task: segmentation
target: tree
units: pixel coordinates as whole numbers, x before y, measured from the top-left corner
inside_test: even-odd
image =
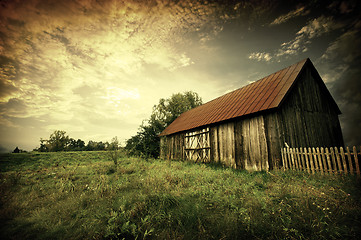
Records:
[[[80,151],[85,150],[85,142],[80,139],[76,140],[72,138],[70,138],[69,143],[67,150],[70,151]]]
[[[114,137],[108,145],[107,151],[108,149],[108,154],[113,161],[115,165],[116,167],[117,165],[119,157],[120,159],[121,154],[121,150],[119,142],[117,137]]]
[[[127,140],[125,149],[126,148],[129,153],[137,155],[142,155],[154,157],[159,157],[159,150],[160,140],[158,136],[163,130],[179,116],[184,112],[189,110],[202,104],[202,100],[197,93],[190,91],[187,92],[174,94],[168,99],[160,99],[158,104],[153,107],[152,113],[149,119],[139,127],[138,133],[134,136]]]
[[[67,136],[65,131],[57,130],[55,130],[50,136],[50,137],[46,144],[48,149],[50,152],[65,151],[67,148],[70,142],[69,136]]]
[[[163,99],[163,98],[159,100],[159,104],[154,106],[151,116],[149,120],[149,124],[152,125],[159,130],[162,131],[171,123],[184,112],[189,110],[202,104],[202,100],[197,93],[190,91],[186,91],[188,92],[174,94],[168,99]]]
[[[48,146],[47,145],[47,141],[49,140],[45,140],[41,138],[40,141],[40,147],[37,149],[35,150],[42,152],[48,152],[49,150]]]
[[[20,153],[20,150],[17,146],[13,151],[13,153]]]

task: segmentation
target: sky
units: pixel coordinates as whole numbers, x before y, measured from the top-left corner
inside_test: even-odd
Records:
[[[176,1],[154,0],[143,1],[87,0],[0,0],[0,151],[12,151],[16,146],[25,150],[31,150],[39,146],[40,138],[47,139],[54,130],[63,130],[74,139],[101,141],[110,141],[115,135],[122,142],[136,134],[143,121],[150,117],[153,106],[158,103],[160,98],[167,98],[176,92],[195,91],[207,102],[228,92],[239,88],[308,57],[312,61],[341,110],[340,120],[345,144],[351,146],[361,144],[361,50],[361,11],[359,1],[261,1],[204,1],[182,0]]]

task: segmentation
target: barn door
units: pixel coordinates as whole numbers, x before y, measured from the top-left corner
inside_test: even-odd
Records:
[[[192,160],[196,162],[209,162],[210,160],[210,143],[209,132],[209,128],[204,128],[204,129],[196,131],[186,133],[185,136],[185,156],[187,160]]]

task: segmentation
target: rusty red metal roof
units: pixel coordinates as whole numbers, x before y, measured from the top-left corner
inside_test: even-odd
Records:
[[[286,95],[290,90],[295,81],[308,61],[313,66],[310,60],[308,58],[263,78],[257,81],[231,92],[224,95],[195,108],[183,113],[168,126],[159,136],[168,135],[223,121],[279,107]]]

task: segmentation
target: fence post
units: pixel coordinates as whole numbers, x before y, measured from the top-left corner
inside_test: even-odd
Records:
[[[351,154],[348,146],[346,149],[347,154],[346,152],[346,154],[348,159],[349,167],[350,174],[352,175],[354,174],[352,160]]]
[[[310,163],[312,173],[313,175],[315,171],[313,158],[312,155],[312,151],[310,147],[308,148],[308,152]]]
[[[291,164],[292,166],[291,157],[291,151],[289,147],[287,147],[287,153],[288,165],[288,169],[291,169],[292,168]]]
[[[318,170],[319,172],[318,162],[316,150],[313,146],[312,150],[312,154],[315,168],[316,173]]]
[[[356,147],[354,145],[353,150],[354,158],[355,162],[356,172],[359,177],[360,177],[360,171],[358,159],[358,155]],[[361,146],[360,149],[361,151]]]
[[[328,165],[328,169],[330,174],[332,174],[333,173],[332,168],[330,157],[330,154],[328,148],[325,148],[327,161]]]
[[[288,149],[288,157],[290,158],[288,158],[290,166],[290,169],[295,170],[295,165],[293,157],[292,148],[288,148],[287,151]]]
[[[288,169],[291,169],[291,160],[290,153],[290,149],[288,146],[286,150],[287,155],[286,158],[286,162]]]
[[[302,170],[303,170],[303,169],[300,159],[300,154],[298,148],[296,148],[296,155],[299,169]]]
[[[333,148],[331,146],[330,151],[331,149],[331,155],[333,167],[333,171],[336,175],[337,172],[337,168],[338,170],[336,162],[336,156]]]
[[[345,174],[347,175],[347,171],[348,173],[347,168],[347,163],[346,165],[345,155],[343,147],[340,147],[340,153],[344,169]]]
[[[285,172],[285,165],[284,152],[284,148],[281,148],[281,153],[282,163],[283,169]]]
[[[324,153],[324,149],[322,146],[320,150],[321,150],[321,154],[324,170],[324,172],[327,173],[328,171],[326,160],[325,151]]]
[[[303,170],[306,170],[306,167],[303,154],[301,146],[299,149],[300,159],[301,165],[302,163]]]
[[[285,152],[285,161],[286,169],[289,169],[289,154],[288,150],[290,150],[288,148],[284,148]]]
[[[305,159],[306,164],[307,172],[310,173],[310,168],[307,154],[307,150],[304,146],[303,151],[303,155]]]
[[[337,159],[338,169],[339,173],[342,174],[342,170],[343,172],[342,167],[340,157],[337,147],[334,147],[335,151],[336,159]]]
[[[291,148],[292,152],[292,160],[294,167],[295,170],[298,170],[298,168],[296,156],[295,148]]]
[[[323,169],[321,156],[320,153],[319,147],[317,147],[316,150],[317,154],[316,152],[317,155],[319,167],[319,169],[321,173],[321,175],[324,175]]]

